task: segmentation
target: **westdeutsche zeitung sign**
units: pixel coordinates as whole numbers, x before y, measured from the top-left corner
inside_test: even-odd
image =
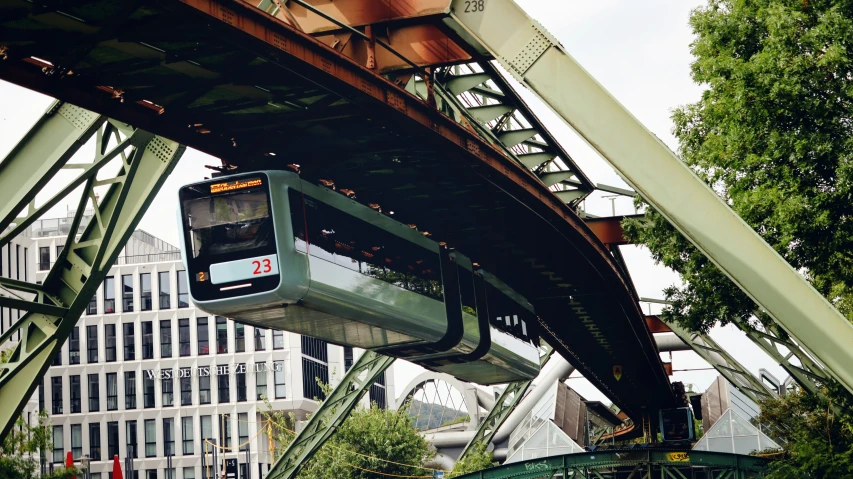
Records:
[[[165,379],[174,378],[193,377],[197,376],[201,377],[234,374],[242,374],[269,371],[283,371],[283,362],[276,362],[270,363],[252,363],[230,364],[202,366],[170,369],[154,369],[144,370],[149,379]]]

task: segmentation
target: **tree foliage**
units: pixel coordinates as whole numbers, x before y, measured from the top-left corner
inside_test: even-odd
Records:
[[[771,464],[771,472],[767,479],[853,478],[853,417],[849,412],[849,405],[797,391],[781,398],[762,401],[760,421],[765,424],[772,424],[782,437],[784,448],[782,454],[771,456],[776,459]],[[826,393],[828,398],[838,397],[843,402],[847,395],[840,391],[831,391],[827,389]]]
[[[498,464],[494,462],[492,452],[487,451],[487,444],[479,443],[473,446],[466,456],[457,462],[449,476],[451,478],[493,467]]]
[[[432,472],[423,465],[434,456],[434,451],[414,426],[414,420],[405,407],[398,410],[381,409],[375,403],[369,408],[359,408],[353,411],[335,433],[303,468],[298,475],[298,479],[362,479],[379,477],[376,472],[406,476],[429,476]],[[281,454],[294,437],[292,433],[294,418],[283,413],[271,410],[265,414],[274,422],[274,439],[277,444],[276,455]]]
[[[30,479],[34,477],[40,477],[44,479],[64,479],[81,473],[75,468],[57,468],[53,473],[39,476],[39,459],[43,453],[50,451],[52,447],[52,436],[49,417],[43,409],[37,417],[36,424],[27,424],[22,418],[18,419],[10,432],[0,442],[0,478],[7,479]],[[0,357],[0,362],[4,362],[4,358]]]
[[[690,22],[694,32],[692,78],[707,88],[698,102],[678,108],[673,115],[681,158],[722,196],[727,203],[777,251],[848,317],[853,311],[853,130],[853,7],[852,1],[788,0],[710,0],[707,6],[693,11]],[[757,306],[655,211],[649,209],[644,219],[625,222],[626,235],[649,247],[655,259],[680,273],[685,285],[671,287],[664,293],[674,304],[663,312],[666,319],[674,320],[695,331],[706,331],[717,322],[748,321]]]

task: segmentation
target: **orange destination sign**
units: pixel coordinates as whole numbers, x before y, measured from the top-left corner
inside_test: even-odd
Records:
[[[210,184],[210,193],[213,194],[253,187],[262,185],[262,180],[259,178],[252,178],[244,181],[238,180],[231,182]]]

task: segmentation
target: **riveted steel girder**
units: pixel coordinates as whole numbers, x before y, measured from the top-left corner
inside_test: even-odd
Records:
[[[353,365],[340,382],[322,403],[316,412],[312,415],[304,429],[296,436],[272,467],[265,477],[269,479],[293,479],[307,462],[335,432],[382,373],[394,362],[394,358],[386,356],[370,351],[366,351]]]
[[[525,381],[520,381],[508,384],[495,403],[493,407],[488,414],[480,423],[474,435],[468,443],[463,449],[458,459],[459,462],[468,454],[472,451],[474,446],[478,444],[483,444],[488,445],[494,436],[512,412],[523,398],[532,383],[532,379]],[[540,367],[544,366],[553,353],[553,349],[546,345],[546,351],[540,358]]]
[[[41,285],[3,278],[0,283],[4,296],[0,304],[28,311],[0,337],[0,350],[9,350],[9,361],[0,365],[0,437],[6,434],[57,352],[64,342],[149,205],[183,153],[184,147],[174,142],[66,103],[55,102],[34,127],[0,164],[0,202],[3,206],[0,243],[5,243],[82,184],[83,190],[63,251]],[[36,206],[34,198],[59,170],[76,170],[79,174],[43,204]],[[94,135],[96,141],[94,157],[90,163],[68,163],[72,155]],[[115,175],[96,175],[114,160],[120,164]],[[84,224],[87,209],[93,216]],[[107,191],[99,196],[95,189]]]

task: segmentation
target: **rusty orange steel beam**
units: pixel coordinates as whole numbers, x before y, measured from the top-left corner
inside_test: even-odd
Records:
[[[401,0],[397,1],[379,0],[339,0],[334,2],[310,2],[311,6],[346,25],[362,30],[374,40],[381,40],[415,64],[424,68],[472,62],[473,58],[468,46],[456,39],[454,34],[442,24],[443,13],[449,6],[449,0]],[[265,10],[345,55],[370,68],[386,73],[398,70],[410,70],[411,66],[375,43],[355,35],[340,26],[294,2],[274,1]]]
[[[631,244],[629,240],[625,238],[623,229],[620,222],[627,218],[639,218],[643,215],[626,215],[624,216],[618,216],[599,218],[588,218],[584,220],[586,224],[601,242],[607,245],[620,245]]]

